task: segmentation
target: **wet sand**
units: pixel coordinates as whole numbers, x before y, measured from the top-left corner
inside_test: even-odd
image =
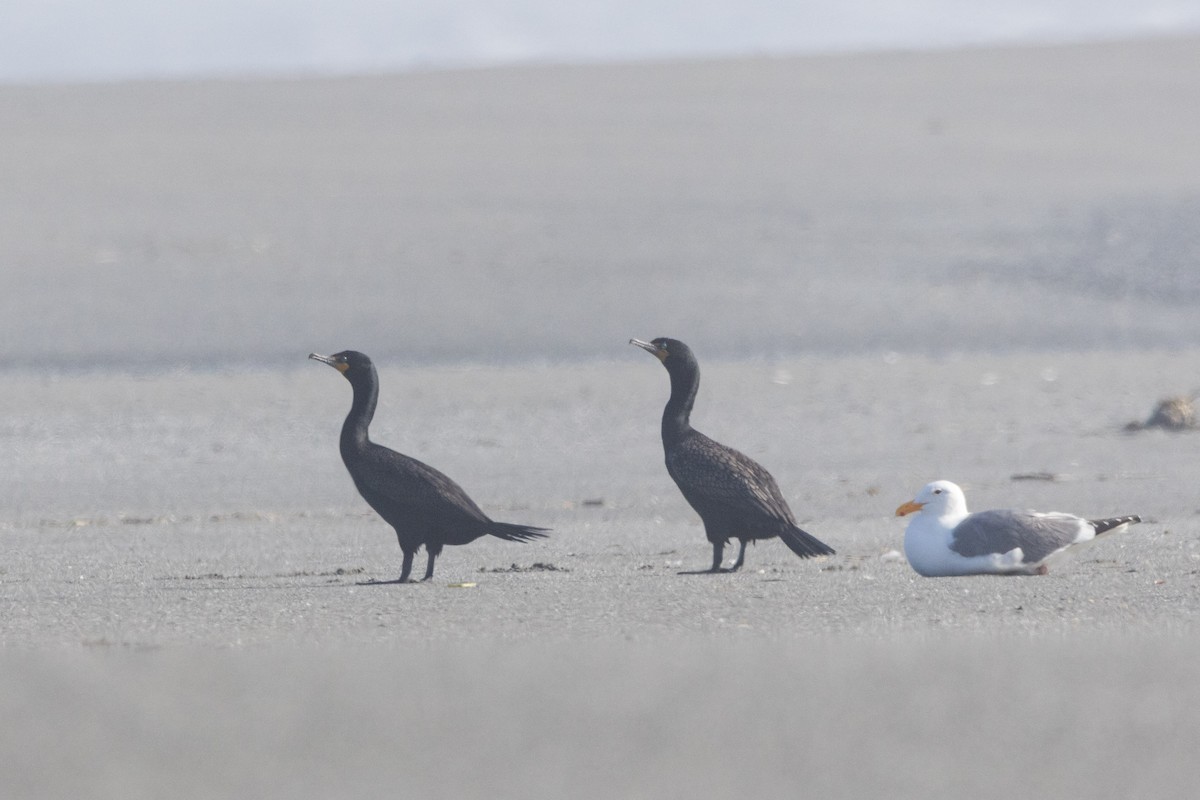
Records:
[[[5,795],[36,797],[324,797],[383,791],[409,796],[661,797],[730,795],[1191,797],[1200,706],[1195,618],[1200,601],[1199,434],[1124,433],[1162,397],[1200,389],[1195,228],[1200,40],[1079,47],[580,68],[561,67],[334,80],[0,88],[0,160],[12,190],[0,196],[1,485],[7,487],[0,522],[0,750]],[[448,547],[430,585],[363,585],[399,574],[396,540],[354,492],[335,447],[350,388],[306,353],[361,348],[379,360],[383,389],[373,437],[450,473],[497,519],[554,527],[548,542]],[[663,335],[688,339],[703,364],[696,427],[754,456],[774,473],[803,526],[839,550],[835,557],[801,562],[776,541],[752,547],[740,575],[680,576],[710,559],[701,527],[665,474],[657,428],[668,380],[658,363],[624,341]],[[960,482],[973,508],[1015,506],[1147,519],[1042,578],[919,579],[897,555],[904,526],[892,511],[934,477]]]

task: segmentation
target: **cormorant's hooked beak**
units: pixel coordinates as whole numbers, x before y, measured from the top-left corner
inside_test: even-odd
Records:
[[[904,503],[896,509],[895,514],[898,517],[921,511],[925,504],[913,500]]]
[[[634,338],[630,338],[629,344],[639,347],[647,351],[656,356],[659,360],[664,362],[669,354],[665,348],[661,348],[652,343]]]
[[[324,363],[333,367],[343,374],[349,369],[349,365],[344,362],[340,362],[331,356],[322,355],[317,353],[310,353],[308,358],[314,360]]]

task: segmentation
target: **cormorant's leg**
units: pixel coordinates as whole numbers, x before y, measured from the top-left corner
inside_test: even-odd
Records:
[[[723,558],[724,541],[713,542],[713,557],[712,566],[710,571],[715,573],[724,571],[721,566]]]
[[[398,580],[399,583],[404,583],[408,582],[411,571],[415,553],[415,551],[403,550],[402,574]]]
[[[740,547],[738,555],[735,562],[730,569],[731,572],[739,570],[744,565],[744,557],[746,549],[747,540],[743,539],[740,542]]]
[[[427,553],[428,557],[427,562],[427,567],[422,581],[428,581],[432,579],[434,571],[434,567],[437,551],[431,549],[427,549]]]
[[[707,570],[685,571],[677,573],[683,575],[714,574],[724,573],[728,571],[721,566],[723,555],[723,551],[725,542],[722,540],[713,542],[713,558],[712,567]]]

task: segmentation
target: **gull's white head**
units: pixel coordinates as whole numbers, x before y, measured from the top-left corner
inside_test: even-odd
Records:
[[[954,517],[965,517],[968,513],[964,494],[961,488],[951,481],[938,480],[928,484],[920,490],[914,499],[901,505],[896,511],[896,516],[902,516],[916,512],[938,518],[949,516]]]

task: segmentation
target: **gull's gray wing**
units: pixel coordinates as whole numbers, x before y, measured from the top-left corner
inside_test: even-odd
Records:
[[[1054,552],[1076,542],[1092,538],[1095,530],[1088,521],[1070,514],[1003,510],[993,510],[970,514],[954,528],[950,549],[965,557],[970,557],[1006,553],[1019,547],[1024,555],[1024,563],[1029,564],[1040,562]]]

